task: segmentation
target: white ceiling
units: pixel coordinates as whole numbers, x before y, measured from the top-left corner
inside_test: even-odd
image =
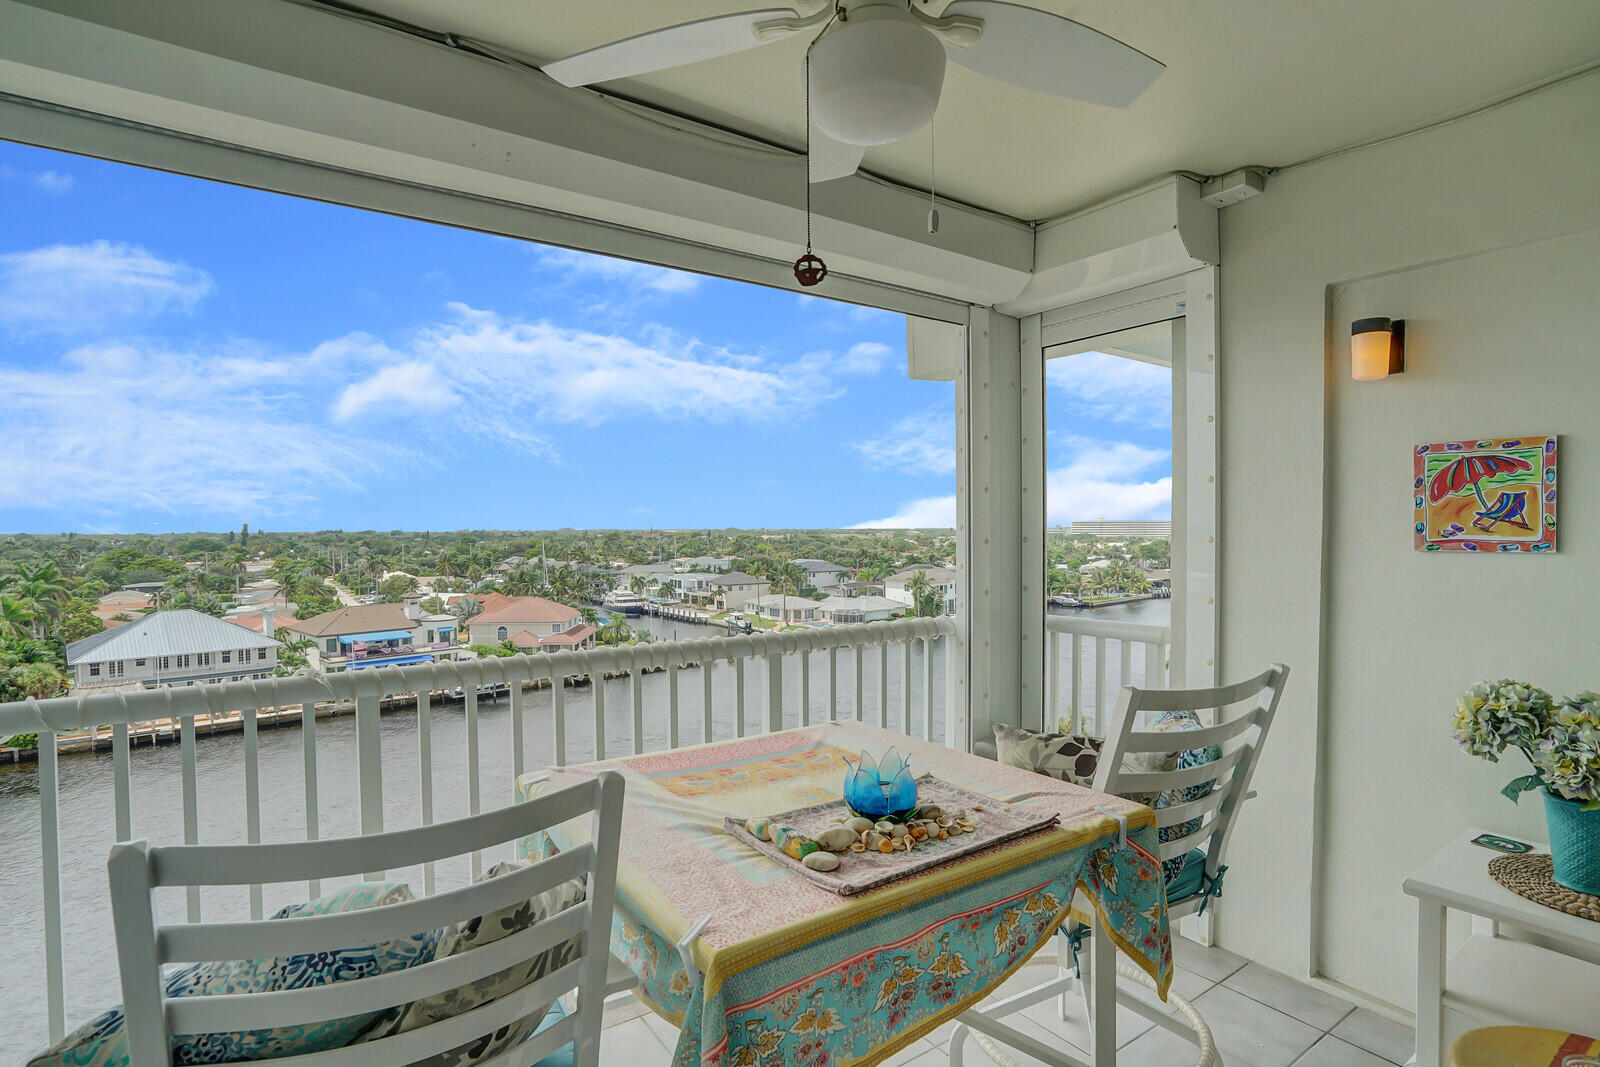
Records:
[[[938,153],[935,188],[954,198],[1021,219],[1040,220],[1080,208],[1173,171],[1218,174],[1245,165],[1279,166],[1418,125],[1481,104],[1600,58],[1600,3],[1586,0],[1349,0],[1334,4],[1299,0],[1032,0],[1033,4],[1107,32],[1168,64],[1153,88],[1125,112],[1061,100],[1002,85],[951,63],[935,127]],[[363,7],[430,28],[477,38],[541,62],[664,25],[761,6],[777,6],[776,0],[566,0],[357,0]],[[803,142],[801,63],[806,41],[796,38],[750,51],[608,86],[627,95],[736,130],[797,147]],[[902,142],[868,150],[864,168],[918,188],[928,187],[929,135],[925,130]]]

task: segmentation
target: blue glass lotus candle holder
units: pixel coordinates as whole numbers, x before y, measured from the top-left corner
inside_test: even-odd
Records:
[[[861,816],[874,819],[905,817],[917,807],[917,784],[909,769],[909,757],[903,758],[892,748],[877,762],[863,750],[856,765],[844,758],[848,771],[844,784],[843,799],[852,811]]]

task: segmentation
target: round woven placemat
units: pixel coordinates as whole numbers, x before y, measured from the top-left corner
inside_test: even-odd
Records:
[[[1563,887],[1553,881],[1553,859],[1548,853],[1497,856],[1488,863],[1488,873],[1498,882],[1513,892],[1542,905],[1579,917],[1600,922],[1600,896],[1584,894]]]

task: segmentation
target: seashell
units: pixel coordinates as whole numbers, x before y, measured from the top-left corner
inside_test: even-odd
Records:
[[[859,840],[854,842],[849,846],[849,850],[853,853],[864,853],[866,846]]]
[[[880,821],[874,824],[874,828],[881,833],[887,834],[892,832],[896,824],[886,821]]]
[[[975,822],[968,820],[964,820],[960,822],[961,829],[966,833],[970,833],[975,832],[976,828]]]
[[[840,865],[840,860],[838,856],[830,852],[818,851],[809,854],[801,861],[805,867],[814,871],[825,872],[836,870]]]
[[[982,812],[984,809],[981,804],[973,804],[973,811],[978,812]]]
[[[950,836],[947,831],[941,828],[936,835],[938,839],[942,840],[946,839]]]
[[[890,853],[894,851],[893,839],[889,838],[881,838],[875,847],[882,853]]]
[[[895,838],[904,838],[910,833],[909,828],[904,824],[895,824],[889,832]]]
[[[928,837],[928,832],[924,825],[918,824],[911,828],[910,833],[911,838],[919,840]]]
[[[952,825],[944,829],[944,831],[949,837],[959,836],[963,831],[959,823],[952,823]]]
[[[947,829],[956,822],[953,818],[946,816],[942,816],[936,819],[936,825],[942,829]]]
[[[835,826],[824,830],[817,834],[814,839],[821,848],[829,852],[840,852],[848,849],[850,845],[857,842],[857,835],[846,826]]]
[[[866,848],[877,848],[882,841],[890,839],[886,836],[874,830],[863,835],[862,841]]]
[[[892,848],[897,851],[904,851],[908,850],[908,839],[904,838],[896,838],[892,840]]]
[[[874,825],[872,820],[859,816],[855,816],[845,820],[843,824],[859,835],[873,829]]]

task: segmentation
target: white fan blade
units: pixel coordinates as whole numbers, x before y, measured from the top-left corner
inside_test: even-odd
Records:
[[[987,77],[1038,92],[1118,108],[1130,106],[1165,69],[1164,64],[1115,39],[1064,17],[1000,0],[958,0],[944,9],[942,16],[965,16],[983,20],[980,39],[968,48],[946,44],[949,59]]]
[[[741,52],[786,36],[780,29],[757,37],[756,25],[778,19],[799,19],[800,13],[790,8],[776,8],[717,16],[656,30],[602,46],[546,64],[541,69],[552,78],[569,87],[621,79]]]
[[[811,184],[821,183],[853,175],[859,167],[866,148],[834,140],[823,133],[812,120],[809,142],[810,157],[809,170]]]

